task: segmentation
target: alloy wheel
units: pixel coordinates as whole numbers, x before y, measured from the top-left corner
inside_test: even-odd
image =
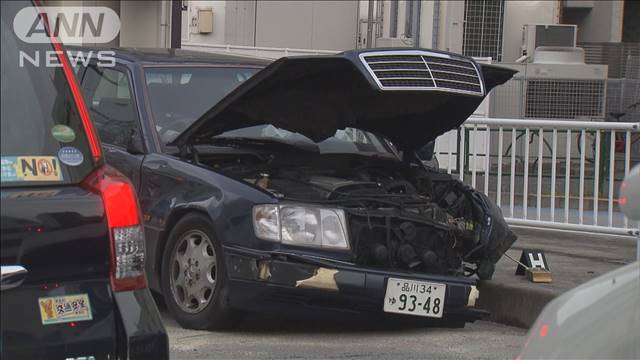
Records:
[[[190,230],[180,238],[171,255],[170,268],[170,286],[173,297],[177,305],[186,313],[195,314],[203,310],[212,300],[217,281],[217,265],[215,249],[209,236],[200,230]]]

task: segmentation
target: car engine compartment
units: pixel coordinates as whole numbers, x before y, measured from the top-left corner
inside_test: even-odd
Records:
[[[416,162],[407,163],[396,158],[350,154],[313,154],[256,156],[252,155],[233,156],[212,154],[200,156],[199,161],[228,176],[266,190],[281,200],[325,205],[345,209],[353,263],[366,267],[458,276],[477,274],[480,279],[490,279],[494,271],[494,265],[516,239],[505,222],[500,210],[483,194],[464,184],[445,172],[425,167]]]

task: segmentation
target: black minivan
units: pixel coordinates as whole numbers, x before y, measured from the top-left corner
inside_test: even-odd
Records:
[[[136,193],[128,179],[104,163],[99,140],[92,127],[88,112],[69,62],[56,39],[50,44],[32,44],[19,41],[11,27],[17,12],[33,4],[26,2],[2,2],[1,29],[1,238],[1,330],[0,353],[2,359],[168,359],[168,339],[158,311],[149,291],[144,270],[145,258],[144,235]],[[61,66],[52,67],[25,61],[24,56],[54,57]]]

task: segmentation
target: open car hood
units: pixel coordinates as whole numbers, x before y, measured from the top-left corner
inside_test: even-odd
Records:
[[[213,136],[236,129],[266,124],[301,134],[317,142],[334,135],[337,130],[352,127],[372,132],[387,138],[402,150],[416,149],[447,131],[458,127],[472,114],[492,88],[507,81],[515,72],[509,69],[477,63],[470,58],[450,53],[428,50],[376,49],[372,51],[349,51],[331,56],[284,57],[272,63],[237,88],[216,104],[175,139],[171,145],[182,146],[188,144],[204,143]]]

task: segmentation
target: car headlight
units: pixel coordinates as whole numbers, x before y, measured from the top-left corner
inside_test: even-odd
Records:
[[[349,244],[347,239],[345,215],[343,209],[327,208],[312,205],[290,204],[275,205],[273,204],[255,205],[253,212],[254,229],[256,236],[262,239],[280,242],[285,244],[323,248],[349,249]]]

